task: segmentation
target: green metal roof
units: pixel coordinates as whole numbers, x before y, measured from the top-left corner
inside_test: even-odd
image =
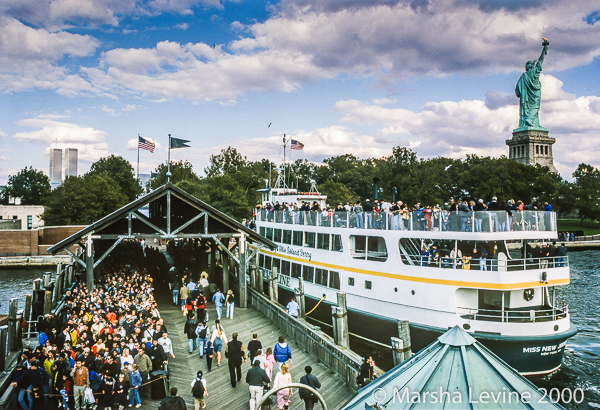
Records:
[[[543,396],[533,384],[458,326],[455,326],[409,360],[397,366],[360,390],[355,398],[346,405],[343,410],[366,409],[485,409],[562,409],[562,407],[547,400]]]

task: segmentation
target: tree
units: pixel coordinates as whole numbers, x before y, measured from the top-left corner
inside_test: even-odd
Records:
[[[348,188],[348,187],[341,183],[329,180],[320,186],[320,193],[327,195],[327,202],[330,207],[335,207],[339,203],[355,203],[359,199],[357,195]]]
[[[172,174],[170,178],[171,183],[176,184],[182,181],[189,181],[195,183],[200,182],[200,178],[194,173],[192,163],[183,160],[176,162],[171,162],[170,170]],[[155,189],[167,183],[167,178],[168,164],[164,163],[159,165],[155,170],[156,176],[150,180],[150,188]]]
[[[87,174],[83,177],[70,176],[57,188],[50,193],[47,197],[45,210],[41,216],[46,226],[90,224],[98,220],[125,205],[129,202],[127,197],[116,182],[106,175]]]
[[[17,174],[9,177],[7,184],[2,191],[3,203],[7,205],[9,197],[20,197],[22,205],[38,205],[43,204],[44,198],[50,191],[51,186],[48,178],[43,172],[31,167],[26,167]]]
[[[597,220],[600,219],[600,171],[592,165],[581,163],[573,174],[574,181],[575,201],[575,205],[579,211],[579,215],[582,226],[585,219]]]
[[[218,175],[206,178],[198,182],[193,182],[188,180],[180,181],[176,185],[190,194],[199,199],[216,208],[220,211],[239,221],[251,217],[253,205],[248,202],[248,198],[239,182],[234,176],[228,174],[226,175]]]
[[[93,163],[88,174],[91,175],[103,175],[108,177],[118,184],[121,190],[126,196],[129,202],[134,201],[142,191],[141,187],[135,176],[133,168],[127,160],[120,156],[110,155],[109,157],[103,158]]]

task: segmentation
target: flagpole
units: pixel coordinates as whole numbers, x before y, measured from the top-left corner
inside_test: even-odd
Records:
[[[138,183],[140,182],[139,175],[139,140],[140,136],[138,133],[138,139],[137,160],[137,177]]]
[[[168,149],[168,170],[166,176],[167,174],[167,182],[170,182],[170,178],[171,174],[170,169],[170,158],[171,140],[171,134],[168,134],[169,138]]]

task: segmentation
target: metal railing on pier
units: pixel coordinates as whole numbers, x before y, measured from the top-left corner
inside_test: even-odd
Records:
[[[295,211],[287,210],[271,211],[265,209],[256,211],[256,221],[290,225],[317,226],[374,230],[438,231],[465,232],[482,232],[557,231],[556,220],[556,213],[547,211],[494,211],[450,212],[445,210],[396,212],[375,212]]]

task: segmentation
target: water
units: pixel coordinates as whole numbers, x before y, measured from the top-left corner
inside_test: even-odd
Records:
[[[24,309],[25,301],[25,296],[32,293],[33,286],[32,283],[34,279],[41,279],[46,272],[55,273],[56,267],[46,267],[44,268],[14,269],[0,269],[0,315],[4,315],[8,314],[9,304],[10,299],[15,298],[19,298],[19,305],[18,309]]]
[[[557,301],[564,299],[569,306],[572,321],[579,329],[578,334],[568,340],[561,369],[554,374],[541,379],[531,379],[535,384],[548,390],[555,388],[562,390],[567,388],[571,390],[580,389],[584,391],[585,400],[581,404],[569,403],[561,403],[569,409],[587,409],[587,402],[600,403],[600,315],[598,311],[598,301],[600,282],[600,267],[597,262],[600,255],[598,251],[570,252],[569,257],[571,269],[571,284],[557,291]]]
[[[583,390],[585,400],[581,404],[560,402],[567,408],[581,410],[587,409],[587,402],[600,403],[600,319],[598,298],[600,285],[600,266],[597,261],[600,256],[599,251],[583,251],[569,253],[571,272],[571,282],[569,286],[560,288],[557,294],[557,301],[564,300],[570,306],[571,320],[579,329],[578,334],[568,340],[562,367],[552,375],[531,380],[539,387],[550,391],[553,387],[565,392],[564,396],[568,398],[568,394],[565,390],[573,392],[577,389]],[[20,299],[19,310],[24,308],[25,295],[31,293],[33,279],[40,278],[47,271],[53,272],[52,268],[44,269],[10,270],[0,270],[0,314],[7,314],[9,299],[16,297]]]

